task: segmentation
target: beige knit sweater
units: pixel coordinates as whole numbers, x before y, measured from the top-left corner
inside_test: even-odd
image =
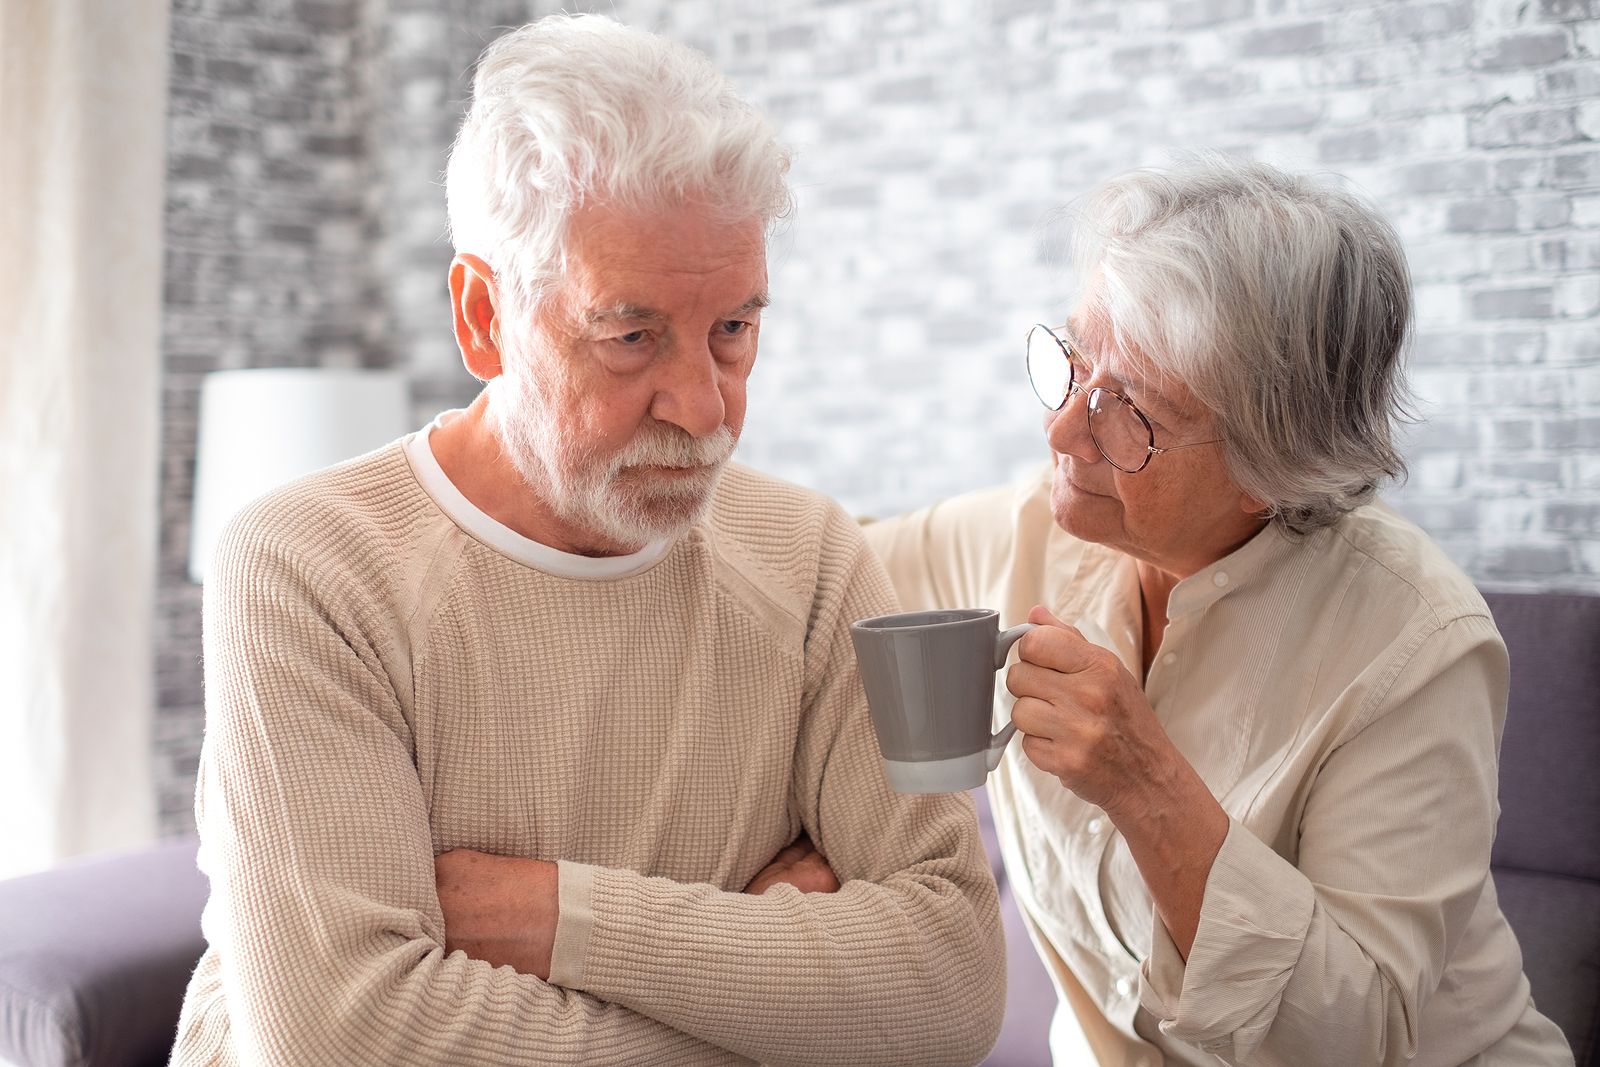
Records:
[[[1003,1009],[1004,975],[995,895],[968,798],[898,796],[885,787],[848,636],[848,622],[895,607],[884,573],[845,514],[819,497],[735,466],[723,477],[709,518],[643,566],[621,576],[564,576],[530,562],[514,535],[452,493],[419,435],[280,491],[250,507],[225,534],[205,596],[207,728],[197,800],[202,866],[213,884],[204,924],[209,947],[187,991],[174,1064],[927,1064],[977,1062],[993,1041]],[[550,983],[446,951],[432,868],[435,854],[457,847],[560,861],[561,914]],[[804,829],[841,880],[836,894],[803,894],[786,885],[751,897],[741,887]]]

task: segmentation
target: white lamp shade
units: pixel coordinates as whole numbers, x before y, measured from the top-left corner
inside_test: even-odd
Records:
[[[202,384],[189,570],[192,581],[203,582],[219,535],[237,510],[272,489],[314,471],[368,452],[405,434],[410,429],[407,380],[399,372],[385,371],[295,368],[223,371],[207,375]]]

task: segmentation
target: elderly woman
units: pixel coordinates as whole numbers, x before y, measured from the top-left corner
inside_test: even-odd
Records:
[[[1006,865],[1034,940],[1063,1001],[1050,1036],[1058,1064],[1085,1042],[1102,1064],[1570,1065],[1565,1038],[1532,1004],[1516,938],[1499,908],[1488,866],[1497,813],[1497,749],[1507,695],[1507,652],[1475,587],[1419,529],[1373,498],[1377,485],[1403,469],[1392,440],[1411,301],[1403,251],[1392,228],[1355,198],[1264,166],[1207,156],[1167,171],[1134,171],[1093,195],[1074,241],[1082,297],[1064,325],[1036,326],[1027,338],[1027,369],[1044,407],[1050,469],[1019,488],[977,493],[866,528],[907,608],[997,606],[1003,626],[1034,622],[1004,680],[1019,734],[989,784]]]

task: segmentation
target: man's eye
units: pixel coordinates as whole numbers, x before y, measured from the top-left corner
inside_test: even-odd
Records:
[[[728,320],[719,324],[720,331],[726,335],[734,336],[747,331],[751,324],[747,321],[733,320]]]
[[[644,340],[648,334],[643,330],[636,330],[619,336],[616,340],[625,345],[636,345]]]

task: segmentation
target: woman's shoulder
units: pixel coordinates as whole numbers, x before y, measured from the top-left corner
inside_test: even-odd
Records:
[[[1421,615],[1440,627],[1465,617],[1490,617],[1489,609],[1477,587],[1450,555],[1422,529],[1389,503],[1377,501],[1352,510],[1332,528],[1335,550],[1349,557],[1351,581],[1363,586],[1366,599],[1375,605],[1386,603],[1410,616]]]
[[[1048,467],[1029,471],[1012,481],[952,495],[911,511],[884,518],[864,517],[860,520],[869,543],[882,554],[889,554],[913,539],[922,551],[936,551],[943,554],[971,552],[992,553],[1018,535],[1019,528],[1054,525],[1049,509]]]

